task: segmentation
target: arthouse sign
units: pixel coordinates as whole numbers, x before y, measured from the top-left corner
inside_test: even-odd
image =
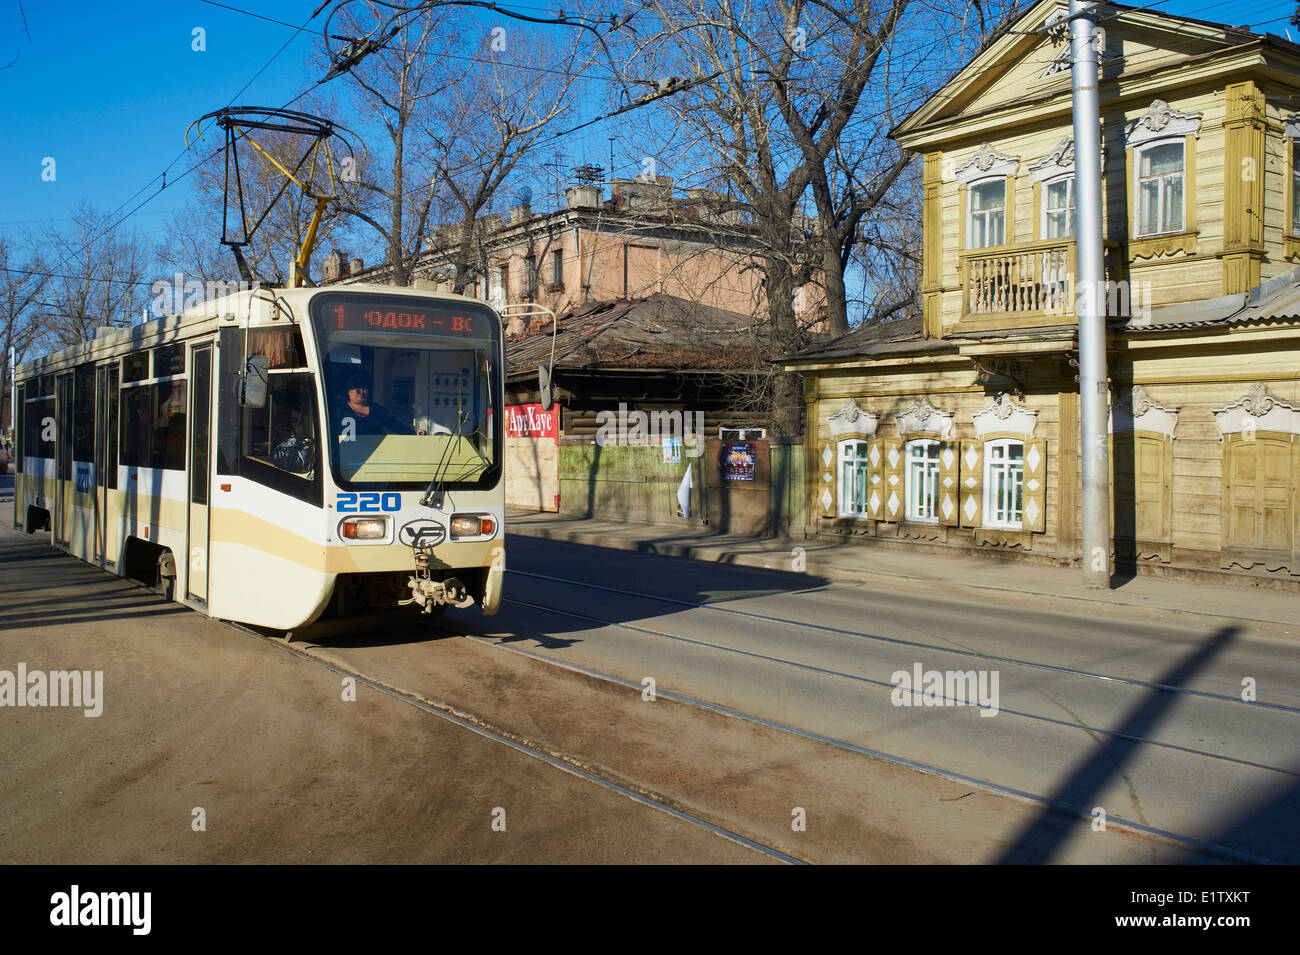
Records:
[[[547,438],[558,441],[558,407],[554,407],[549,411],[545,411],[540,403],[523,404],[507,406],[507,427],[506,436],[510,438]]]

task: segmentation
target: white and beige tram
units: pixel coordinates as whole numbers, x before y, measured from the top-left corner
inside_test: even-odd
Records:
[[[404,604],[429,612],[476,603],[488,615],[500,605],[504,570],[503,397],[504,357],[501,319],[482,301],[385,285],[246,290],[131,328],[103,331],[92,341],[19,365],[16,372],[15,522],[30,533],[49,528],[54,546],[120,575],[132,576],[208,616],[284,630]]]

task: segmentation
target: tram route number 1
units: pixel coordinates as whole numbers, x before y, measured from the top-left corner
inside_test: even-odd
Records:
[[[400,494],[396,492],[366,492],[356,493],[340,492],[336,499],[336,512],[341,513],[362,513],[395,512],[401,510],[401,501]]]

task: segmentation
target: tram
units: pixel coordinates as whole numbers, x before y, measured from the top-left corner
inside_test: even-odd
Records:
[[[411,612],[438,613],[450,605],[497,612],[504,575],[503,390],[504,352],[501,316],[483,302],[451,294],[361,284],[329,287],[253,288],[129,328],[103,330],[93,339],[16,367],[15,522],[29,533],[49,529],[54,546],[115,574],[137,578],[166,596],[209,616],[283,631],[403,605]]]

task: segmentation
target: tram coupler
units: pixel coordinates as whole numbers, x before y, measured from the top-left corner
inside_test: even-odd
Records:
[[[431,613],[434,607],[447,604],[464,605],[469,597],[465,584],[457,578],[450,578],[444,581],[438,581],[413,575],[407,582],[412,591],[411,597],[397,601],[402,606],[414,603],[420,605],[423,613]]]

